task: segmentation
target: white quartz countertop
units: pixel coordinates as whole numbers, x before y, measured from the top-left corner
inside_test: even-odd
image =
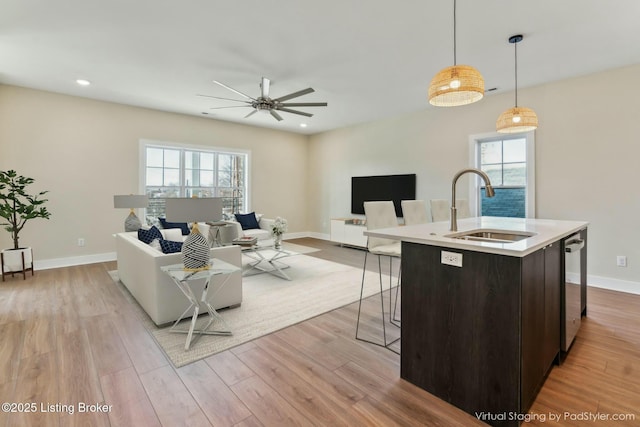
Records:
[[[542,219],[489,217],[477,217],[473,218],[458,219],[458,232],[449,231],[450,223],[445,221],[364,231],[364,235],[421,244],[504,255],[522,257],[558,240],[568,236],[587,227],[589,222]],[[480,229],[500,230],[536,233],[532,236],[519,241],[507,243],[474,241],[458,239],[444,236],[451,234]]]

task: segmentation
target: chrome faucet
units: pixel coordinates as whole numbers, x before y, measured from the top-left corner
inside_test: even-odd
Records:
[[[486,173],[478,169],[472,168],[468,168],[460,171],[454,176],[452,183],[452,200],[451,204],[450,227],[450,231],[457,231],[457,219],[456,196],[456,185],[457,181],[463,174],[468,173],[474,173],[480,176],[484,180],[485,184],[485,188],[487,197],[493,197],[495,193],[488,176]]]

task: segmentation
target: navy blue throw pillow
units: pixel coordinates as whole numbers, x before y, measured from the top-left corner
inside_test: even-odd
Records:
[[[160,241],[160,245],[163,253],[168,254],[172,253],[181,252],[182,248],[183,242],[178,242],[167,240],[161,239]]]
[[[189,235],[190,231],[187,223],[173,222],[169,222],[164,218],[158,218],[160,222],[163,229],[177,228],[181,228],[182,235]]]
[[[260,228],[256,217],[255,212],[252,212],[247,214],[235,214],[235,218],[240,224],[243,230],[256,229]]]
[[[141,229],[138,230],[138,239],[149,245],[154,239],[162,239],[163,237],[160,231],[157,227],[153,226],[149,230]]]

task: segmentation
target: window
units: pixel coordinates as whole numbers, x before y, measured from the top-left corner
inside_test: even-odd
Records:
[[[473,138],[472,148],[474,159],[473,167],[479,168],[488,175],[495,190],[495,196],[491,198],[486,197],[483,180],[476,180],[473,184],[471,201],[471,207],[476,206],[476,214],[483,216],[514,217],[535,217],[534,180],[534,153],[533,132],[526,134],[512,135],[508,137],[499,134],[477,138]]]
[[[245,152],[235,152],[212,149],[172,146],[143,142],[141,145],[142,163],[141,185],[150,200],[146,213],[147,218],[153,222],[158,217],[164,217],[165,213],[164,199],[168,197],[223,197],[223,213],[228,215],[247,210],[247,180],[249,154]]]

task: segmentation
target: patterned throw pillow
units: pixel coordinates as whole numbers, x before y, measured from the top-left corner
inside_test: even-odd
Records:
[[[161,224],[163,229],[180,228],[182,233],[182,235],[186,235],[190,234],[190,230],[188,225],[187,223],[173,222],[169,222],[164,218],[158,218]]]
[[[183,244],[183,242],[178,242],[167,240],[161,239],[160,242],[160,246],[162,250],[163,253],[167,254],[181,252]]]
[[[256,229],[260,229],[256,216],[255,211],[247,214],[235,214],[236,219],[240,224],[243,230]]]
[[[149,245],[154,239],[162,239],[163,237],[160,231],[157,227],[153,226],[150,229],[146,230],[142,228],[138,230],[138,239]]]

